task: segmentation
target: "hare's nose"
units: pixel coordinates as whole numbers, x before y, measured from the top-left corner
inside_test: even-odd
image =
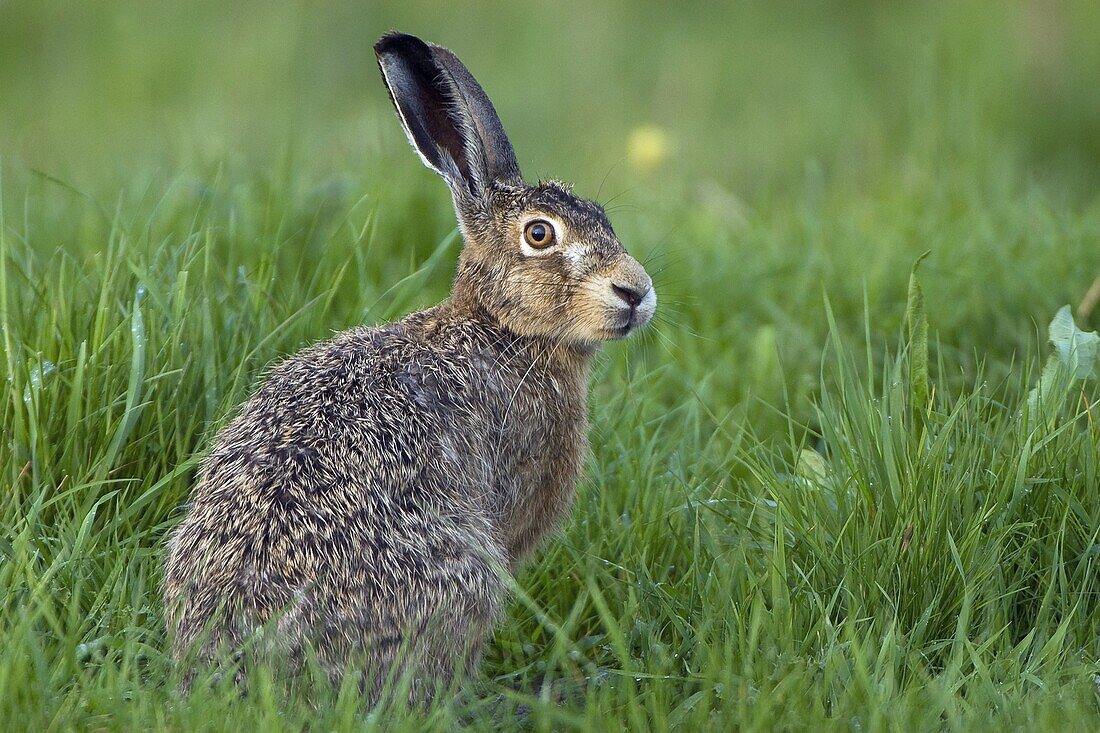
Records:
[[[642,301],[648,292],[649,288],[641,289],[633,285],[612,283],[611,288],[616,295],[632,308],[636,308]]]

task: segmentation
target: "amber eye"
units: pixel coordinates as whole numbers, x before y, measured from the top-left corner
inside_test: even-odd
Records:
[[[534,248],[539,249],[547,247],[554,243],[555,237],[553,226],[547,221],[540,219],[534,219],[525,226],[524,233],[524,238],[527,244]]]

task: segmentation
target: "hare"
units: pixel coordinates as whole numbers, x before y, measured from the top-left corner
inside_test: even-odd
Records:
[[[169,534],[163,588],[171,652],[184,668],[185,690],[196,666],[259,654],[286,660],[294,669],[311,659],[338,685],[349,672],[375,701],[389,680],[405,674],[411,700],[420,703],[477,668],[483,644],[505,602],[507,574],[564,520],[587,452],[587,395],[590,366],[600,343],[625,337],[650,322],[657,301],[649,275],[624,249],[599,205],[576,197],[562,182],[525,183],[499,118],[484,91],[454,53],[394,31],[374,45],[380,69],[404,132],[424,163],[448,184],[464,240],[449,300],[385,326],[353,328],[279,363],[217,438],[202,465],[186,516]]]

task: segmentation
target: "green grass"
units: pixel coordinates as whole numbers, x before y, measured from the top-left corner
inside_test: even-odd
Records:
[[[84,4],[41,2],[0,4],[0,345],[6,378],[0,385],[0,723],[11,730],[481,728],[683,730],[1095,730],[1100,728],[1100,400],[1095,381],[1055,388],[1037,416],[1027,405],[1048,354],[1045,325],[1064,302],[1076,305],[1100,270],[1099,14],[1086,2],[992,13],[981,3],[788,3],[667,9],[662,5],[492,4],[443,17],[426,1],[385,10],[362,4]],[[592,389],[593,453],[570,520],[516,578],[516,594],[469,695],[424,714],[363,708],[352,691],[276,683],[260,671],[245,700],[223,687],[176,696],[157,591],[165,532],[179,519],[202,448],[273,360],[343,327],[386,321],[445,297],[459,243],[443,185],[419,165],[390,111],[368,47],[389,26],[411,30],[456,49],[491,92],[529,176],[559,175],[608,203],[617,232],[656,277],[662,315],[650,333],[603,350]],[[674,151],[659,170],[644,173],[623,160],[630,130],[653,123],[668,132]],[[918,273],[930,341],[924,389],[919,315],[905,328],[911,268],[930,249]],[[1077,319],[1087,331],[1100,325],[1097,311]]]

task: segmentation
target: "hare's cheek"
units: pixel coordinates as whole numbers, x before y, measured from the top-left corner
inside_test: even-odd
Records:
[[[561,253],[562,265],[567,275],[573,278],[582,279],[591,274],[597,265],[594,248],[584,243],[575,243],[564,248]]]
[[[590,335],[596,336],[605,329],[608,318],[608,309],[607,304],[601,296],[602,289],[596,281],[587,280],[583,282],[577,289],[571,301],[570,310],[574,323]]]

